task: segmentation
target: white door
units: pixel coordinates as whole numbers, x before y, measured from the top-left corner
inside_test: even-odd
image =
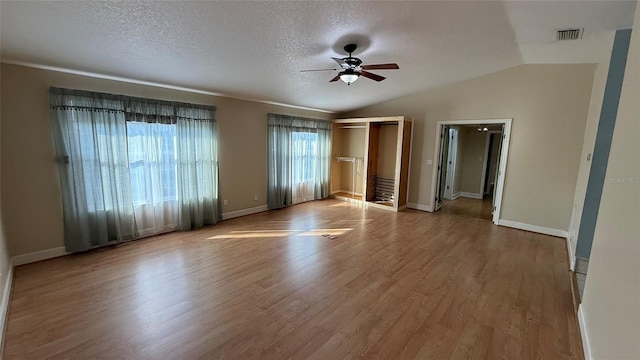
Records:
[[[445,194],[444,198],[449,200],[453,199],[454,190],[455,174],[457,156],[458,142],[458,130],[455,128],[450,128],[448,136],[449,136],[449,148],[447,157],[446,176],[446,183]]]
[[[438,166],[437,181],[434,212],[438,210],[442,207],[446,180],[447,166],[449,146],[449,138],[448,134],[449,126],[443,126],[441,130],[440,152],[440,156],[438,160]]]

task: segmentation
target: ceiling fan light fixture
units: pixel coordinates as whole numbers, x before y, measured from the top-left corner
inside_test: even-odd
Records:
[[[358,79],[360,74],[351,69],[348,69],[340,73],[340,79],[348,85],[349,85],[354,82]]]

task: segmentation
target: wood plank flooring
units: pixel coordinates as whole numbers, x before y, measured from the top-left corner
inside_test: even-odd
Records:
[[[343,359],[582,359],[581,347],[572,302],[565,244],[563,239],[491,225],[490,221],[443,213],[434,214],[411,210],[397,213],[374,209],[366,210],[339,200],[324,200],[230,220],[197,231],[173,233],[79,255],[72,255],[16,268],[4,350],[5,359]]]

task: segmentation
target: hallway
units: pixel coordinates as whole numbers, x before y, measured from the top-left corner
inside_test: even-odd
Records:
[[[438,211],[439,213],[469,217],[492,221],[492,197],[489,195],[482,199],[477,199],[462,197],[460,197],[454,200],[444,200],[441,209]]]

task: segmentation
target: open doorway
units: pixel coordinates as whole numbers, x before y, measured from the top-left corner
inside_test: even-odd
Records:
[[[437,165],[434,169],[433,189],[434,199],[434,211],[439,211],[493,221],[498,225],[504,182],[504,175],[506,167],[511,119],[494,119],[492,120],[472,120],[439,122],[437,127],[436,152]]]

